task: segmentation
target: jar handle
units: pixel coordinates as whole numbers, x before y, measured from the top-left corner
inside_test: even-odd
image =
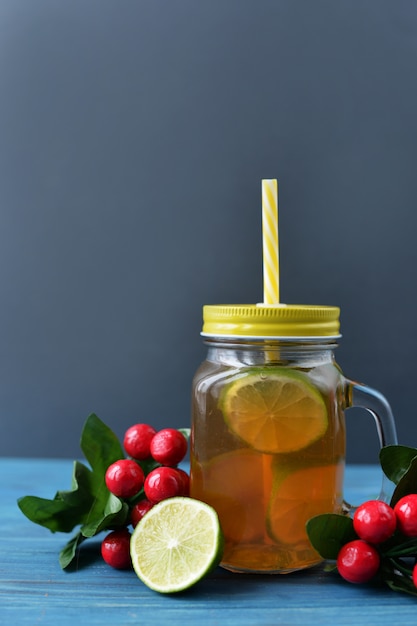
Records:
[[[397,438],[395,422],[391,408],[386,398],[378,391],[361,383],[347,379],[345,379],[347,385],[346,402],[346,408],[356,407],[363,408],[370,412],[374,419],[378,434],[379,442],[381,448],[387,445],[393,445],[397,444]],[[392,485],[388,478],[383,473],[382,480],[382,485],[379,499],[388,502],[392,492]],[[350,510],[355,507],[344,503]]]

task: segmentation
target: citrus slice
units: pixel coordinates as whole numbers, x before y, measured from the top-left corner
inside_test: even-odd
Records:
[[[226,422],[233,433],[256,450],[271,454],[295,452],[308,446],[324,435],[328,426],[328,420],[326,406],[320,393],[308,380],[303,373],[280,368],[266,368],[251,370],[238,377],[224,389],[220,400],[220,404]]]
[[[271,456],[262,454],[251,449],[239,449],[218,455],[206,463],[194,462],[192,466],[191,495],[204,501],[210,505],[217,511],[225,538],[231,542],[250,543],[265,535],[265,517],[267,505],[272,486]]]
[[[312,517],[323,513],[340,513],[342,501],[343,463],[299,469],[288,475],[284,472],[285,477],[277,479],[269,505],[267,517],[267,527],[269,535],[278,543],[292,545],[308,542],[305,526],[307,521]]]
[[[134,569],[138,577],[150,588],[161,593],[172,593],[185,590],[199,581],[220,562],[223,550],[223,536],[218,517],[214,509],[201,501],[186,497],[173,497],[156,504],[142,519],[136,527],[131,538],[130,551]]]

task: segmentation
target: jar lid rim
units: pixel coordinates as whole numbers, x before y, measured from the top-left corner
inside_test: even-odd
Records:
[[[291,305],[281,304],[277,305],[253,304],[221,305],[204,305],[203,310],[203,325],[202,332],[203,336],[255,338],[291,338],[299,340],[303,338],[313,339],[321,337],[336,338],[340,336],[340,308],[335,306],[319,305]]]
[[[264,341],[267,340],[294,342],[311,342],[311,343],[324,340],[327,341],[338,340],[342,338],[342,334],[332,335],[300,336],[302,335],[288,336],[280,335],[282,336],[266,335],[254,335],[218,334],[206,333],[202,331],[200,334],[203,338],[214,339],[230,339],[251,340],[255,341],[260,340]]]

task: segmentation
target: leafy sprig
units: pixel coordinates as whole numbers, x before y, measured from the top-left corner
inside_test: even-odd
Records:
[[[78,526],[76,534],[66,543],[59,556],[60,565],[64,569],[72,564],[81,543],[103,531],[128,525],[131,508],[135,502],[144,496],[143,489],[129,502],[112,495],[105,484],[105,474],[108,467],[116,461],[125,457],[122,446],[114,432],[93,413],[88,416],[81,434],[80,447],[90,467],[79,461],[74,461],[70,490],[58,491],[51,500],[30,495],[18,499],[18,505],[23,514],[31,521],[47,528],[52,532],[70,533]],[[146,476],[149,472],[160,464],[151,459],[143,461],[137,461],[141,466]],[[184,436],[189,437],[189,429],[180,429]]]
[[[412,572],[413,566],[417,561],[417,539],[407,538],[397,531],[389,540],[378,546],[381,559],[381,565],[379,575],[380,581],[389,586],[392,590],[417,596],[417,590],[412,579]],[[342,546],[358,537],[354,530],[352,518],[346,515],[338,514],[323,514],[312,518],[307,523],[307,533],[311,543],[323,559],[335,562]],[[391,445],[381,449],[379,458],[382,470],[387,477],[395,485],[390,502],[392,508],[403,496],[413,493],[417,493],[417,448],[398,445]],[[335,563],[326,565],[327,570],[335,569]]]

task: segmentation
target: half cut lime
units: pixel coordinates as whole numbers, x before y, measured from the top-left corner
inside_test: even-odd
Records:
[[[173,497],[165,500],[154,506],[142,519],[136,527],[131,538],[131,556],[134,569],[138,577],[150,588],[161,593],[173,593],[185,590],[199,581],[220,562],[223,551],[223,535],[216,511],[210,506],[198,500],[186,497]]]

